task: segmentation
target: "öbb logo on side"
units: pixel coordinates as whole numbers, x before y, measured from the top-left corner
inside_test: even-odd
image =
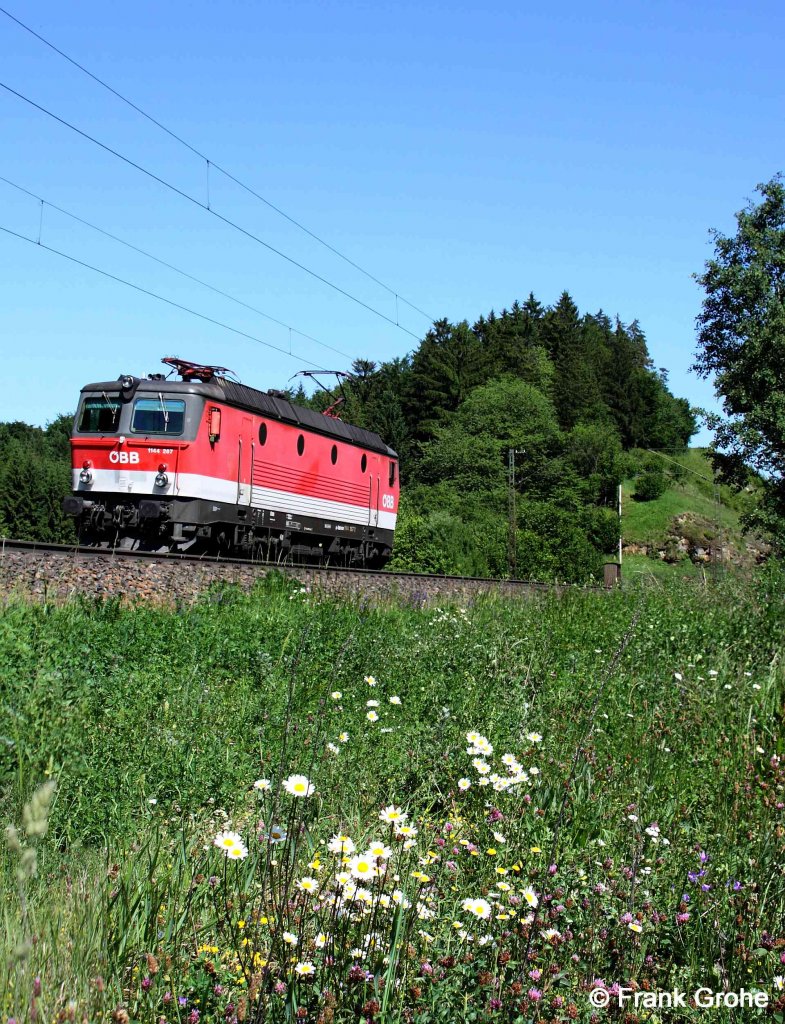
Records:
[[[382,507],[388,509],[393,509],[395,504],[395,500],[393,495],[389,494],[384,494],[382,497]]]
[[[140,460],[138,452],[118,451],[113,450],[109,454],[109,461],[114,464],[138,464]]]

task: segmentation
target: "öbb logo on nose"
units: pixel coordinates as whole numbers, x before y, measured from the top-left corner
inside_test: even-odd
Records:
[[[138,452],[118,451],[114,450],[109,453],[109,459],[112,464],[138,464],[140,460]]]

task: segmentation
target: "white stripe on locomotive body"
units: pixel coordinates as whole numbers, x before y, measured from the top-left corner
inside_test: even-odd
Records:
[[[124,468],[120,469],[90,469],[94,480],[90,485],[81,484],[79,477],[80,470],[72,470],[73,491],[87,498],[92,493],[130,494],[155,498],[192,498],[234,505],[238,503],[238,482],[199,474],[181,473],[175,474],[170,472],[168,485],[163,488],[155,486],[156,472]],[[372,525],[385,530],[395,530],[397,514],[388,510],[378,509],[378,522],[376,509],[370,509],[371,523],[367,506],[358,506],[289,492],[253,486],[250,507],[304,516],[318,517],[334,523],[346,522],[362,525]],[[247,495],[249,484],[242,484],[243,495]],[[243,500],[242,505],[248,507],[248,502]]]

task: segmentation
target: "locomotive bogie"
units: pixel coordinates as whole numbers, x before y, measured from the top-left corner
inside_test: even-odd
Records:
[[[287,559],[383,564],[392,549],[399,491],[396,454],[374,434],[227,380],[173,382],[126,377],[117,382],[89,385],[83,389],[72,438],[73,495],[64,501],[64,509],[76,518],[83,541],[103,546],[152,550],[199,551]]]

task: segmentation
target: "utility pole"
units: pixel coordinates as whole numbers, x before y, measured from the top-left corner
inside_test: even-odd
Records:
[[[515,474],[516,467],[515,462],[516,454],[525,454],[525,449],[517,450],[511,446],[508,450],[508,570],[510,579],[517,579],[517,498]]]

